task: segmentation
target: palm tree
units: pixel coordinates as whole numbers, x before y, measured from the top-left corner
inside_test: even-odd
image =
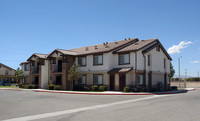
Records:
[[[24,79],[25,76],[24,75],[22,69],[20,69],[19,66],[15,72],[15,74],[17,81],[17,82],[21,83],[21,80]]]

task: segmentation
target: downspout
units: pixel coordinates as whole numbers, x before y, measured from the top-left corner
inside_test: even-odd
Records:
[[[136,75],[137,67],[137,52],[135,52],[135,84],[137,87],[137,73]]]
[[[144,58],[144,87],[146,87],[146,55],[145,57],[144,53],[142,53]]]

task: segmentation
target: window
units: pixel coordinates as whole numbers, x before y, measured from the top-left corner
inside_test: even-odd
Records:
[[[149,54],[148,56],[148,65],[149,67],[151,62],[150,61],[151,58]]]
[[[24,67],[24,71],[29,71],[29,64],[25,64]]]
[[[130,64],[130,54],[120,54],[119,57],[119,62],[120,66],[122,64]]]
[[[102,65],[103,63],[103,55],[94,55],[93,58],[93,65]]]
[[[5,75],[8,75],[8,70],[5,70]]]
[[[80,79],[78,80],[78,84],[86,84],[86,75],[82,75]]]
[[[139,75],[137,76],[138,80],[138,84],[141,85],[143,84],[143,75]]]
[[[164,59],[163,65],[164,63],[164,68],[166,68],[166,59]]]
[[[78,65],[81,66],[86,66],[86,57],[78,57]]]
[[[156,49],[158,51],[160,51],[160,46],[157,46]]]
[[[99,74],[95,74],[94,76],[93,74],[93,81],[94,85],[97,84],[95,85],[99,85],[103,84],[103,75]]]

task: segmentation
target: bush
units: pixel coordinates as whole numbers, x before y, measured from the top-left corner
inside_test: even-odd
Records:
[[[126,92],[130,92],[130,87],[127,86],[126,88],[125,86],[123,91]]]
[[[98,86],[94,85],[92,86],[91,87],[92,91],[98,91]]]
[[[32,85],[32,89],[37,89],[39,87],[36,85]]]
[[[22,83],[21,88],[22,88],[26,89],[27,87],[27,85],[23,84]]]
[[[61,90],[61,86],[54,86],[54,89],[57,90]]]
[[[171,90],[177,90],[177,86],[171,86]]]
[[[84,91],[84,86],[82,85],[75,85],[73,89],[75,91]]]
[[[54,90],[55,86],[56,85],[48,85],[48,90]]]
[[[33,89],[33,85],[27,85],[27,89]]]
[[[142,88],[138,88],[138,92],[144,92],[144,89]]]
[[[84,91],[89,91],[90,90],[89,87],[85,86],[84,87]]]
[[[20,83],[18,84],[19,88],[23,88],[22,87],[23,84]]]
[[[99,89],[99,91],[107,91],[107,86],[100,86]]]

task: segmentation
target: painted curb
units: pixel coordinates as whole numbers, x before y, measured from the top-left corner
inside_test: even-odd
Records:
[[[194,88],[188,89],[179,90],[177,91],[165,92],[158,92],[142,93],[100,93],[102,92],[96,93],[94,93],[90,92],[92,93],[84,92],[73,92],[57,91],[42,90],[38,90],[32,89],[34,90],[19,89],[4,88],[0,88],[0,90],[4,90],[19,91],[27,91],[40,92],[55,93],[70,94],[75,94],[90,95],[159,95],[172,94],[185,93],[189,91],[193,91],[197,89]]]

